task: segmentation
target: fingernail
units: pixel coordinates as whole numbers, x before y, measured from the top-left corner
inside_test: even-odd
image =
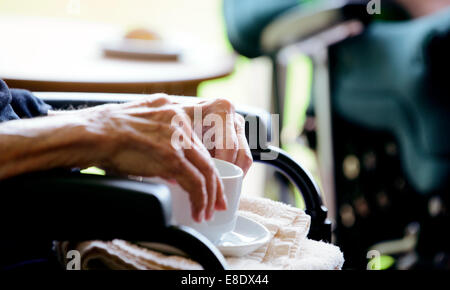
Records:
[[[204,220],[205,216],[205,210],[202,210],[199,215],[199,219],[198,222],[200,223]]]
[[[192,217],[195,222],[200,223],[201,221],[202,216],[202,212],[201,211],[197,211],[193,209],[192,210]]]
[[[228,209],[227,208],[227,199],[225,195],[222,195],[221,209],[224,210]]]
[[[214,215],[214,210],[212,210],[209,216],[208,221],[211,221],[213,219]]]
[[[212,208],[213,209],[209,210],[206,218],[208,221],[212,219],[214,214],[214,209]]]

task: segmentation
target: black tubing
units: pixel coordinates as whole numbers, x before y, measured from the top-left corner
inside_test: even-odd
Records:
[[[206,270],[219,271],[228,269],[228,267],[224,257],[218,249],[205,237],[193,229],[185,226],[172,226],[165,229],[163,234],[158,237],[160,238],[154,237],[151,242],[159,242],[176,248],[182,251],[186,254],[193,260],[197,262]]]
[[[254,161],[270,165],[274,167],[281,172],[298,188],[302,195],[305,202],[306,209],[305,212],[311,216],[311,227],[308,237],[317,240],[322,240],[327,242],[331,242],[331,224],[327,217],[328,210],[323,204],[320,192],[320,190],[314,181],[309,172],[305,169],[284,151],[282,149],[272,146],[267,146],[267,149],[255,149],[251,151]]]

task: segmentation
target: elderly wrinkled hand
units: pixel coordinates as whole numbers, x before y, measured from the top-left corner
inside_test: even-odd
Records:
[[[98,166],[121,174],[151,177],[158,176],[168,180],[175,180],[190,196],[192,215],[195,220],[210,219],[215,210],[226,210],[226,201],[219,175],[210,156],[234,163],[247,172],[252,163],[251,155],[244,134],[245,123],[243,118],[235,113],[233,105],[225,99],[193,100],[184,103],[182,98],[175,98],[159,94],[142,100],[119,104],[109,104],[75,111],[51,112],[50,116],[31,119],[6,122],[0,125],[0,148],[3,153],[0,159],[0,179],[30,171],[50,169],[57,167],[79,167]]]

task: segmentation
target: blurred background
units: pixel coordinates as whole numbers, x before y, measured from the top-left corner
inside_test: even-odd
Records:
[[[320,187],[333,224],[333,240],[344,251],[347,268],[365,269],[371,257],[366,254],[373,249],[383,257],[376,269],[449,268],[449,241],[441,236],[448,228],[448,202],[450,171],[450,140],[447,135],[450,122],[448,78],[450,26],[449,0],[418,1],[252,0],[108,0],[89,1],[85,0],[0,0],[0,24],[11,44],[0,49],[0,76],[12,87],[21,87],[36,91],[42,90],[129,93],[164,93],[228,98],[239,105],[252,107],[279,114],[281,131],[272,140],[310,171]],[[256,164],[250,171],[244,183],[243,194],[265,196],[303,207],[302,197],[284,177]],[[129,56],[147,56],[140,47],[123,43],[128,38],[163,40],[171,45],[153,48],[152,55],[176,60],[133,59]]]

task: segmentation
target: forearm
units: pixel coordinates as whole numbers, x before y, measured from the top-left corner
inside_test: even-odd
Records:
[[[71,116],[57,116],[11,121],[0,124],[0,180],[31,171],[43,170],[61,167],[82,167],[94,164],[96,156],[93,155],[92,151],[93,142],[92,135],[87,132],[84,122],[78,115]]]

